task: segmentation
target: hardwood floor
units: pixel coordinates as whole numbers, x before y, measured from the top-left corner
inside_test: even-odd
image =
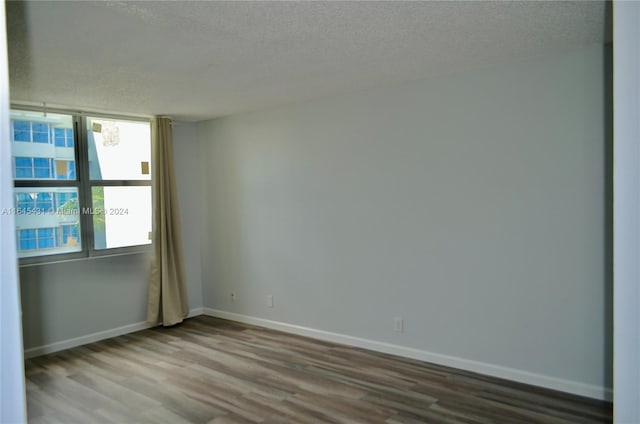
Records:
[[[26,366],[29,423],[86,423],[103,422],[126,423],[508,423],[602,423],[612,421],[612,405],[605,403],[411,360],[325,342],[201,315],[172,328],[155,328],[28,360]]]

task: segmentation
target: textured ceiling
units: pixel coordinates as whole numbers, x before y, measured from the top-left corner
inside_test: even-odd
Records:
[[[601,1],[555,2],[488,2],[122,2],[7,2],[11,99],[20,102],[42,102],[100,110],[153,115],[168,115],[178,119],[199,120],[410,80],[603,42],[607,39],[607,4]]]

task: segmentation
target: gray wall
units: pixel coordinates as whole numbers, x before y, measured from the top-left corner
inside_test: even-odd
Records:
[[[146,317],[146,307],[148,258],[143,253],[106,258],[83,260],[19,268],[22,293],[23,330],[25,349],[43,346],[90,334],[144,321]]]
[[[23,321],[24,347],[30,349],[128,325],[143,322],[146,318],[149,259],[144,253],[105,258],[82,260],[20,268]],[[201,208],[185,205],[195,205],[201,202],[197,176],[200,168],[196,165],[199,157],[198,152],[193,146],[198,144],[194,124],[177,124],[174,128],[174,144],[175,160],[179,198],[182,208],[181,220],[184,228],[183,237],[189,305],[190,309],[202,307],[202,290],[200,268],[200,231],[193,223],[200,218]]]
[[[264,111],[218,119],[200,124],[200,137],[206,146],[207,244],[203,253],[203,306],[374,340],[596,386],[611,387],[610,274],[607,249],[605,77],[602,45],[564,54]],[[405,333],[392,332],[392,319],[397,316],[405,318]],[[265,295],[274,295],[275,308],[266,308]],[[237,301],[231,302],[231,291],[237,292]]]
[[[175,122],[173,128],[173,143],[175,172],[182,227],[185,268],[190,309],[202,307],[202,278],[201,269],[202,231],[203,210],[204,206],[203,178],[202,174],[200,144],[195,123]]]
[[[616,2],[614,6],[615,80],[615,241],[615,369],[614,414],[616,423],[640,423],[640,404],[638,400],[640,393],[640,301],[640,268],[637,261],[640,256],[640,165],[640,127],[637,122],[640,112],[640,52],[637,45],[640,38],[640,2]]]

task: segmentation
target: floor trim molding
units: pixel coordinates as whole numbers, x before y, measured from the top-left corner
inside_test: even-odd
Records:
[[[613,397],[611,389],[533,373],[516,369],[426,351],[378,341],[351,336],[262,318],[203,307],[199,307],[190,310],[188,317],[206,315],[264,327],[318,339],[400,356],[432,363],[456,368],[489,376],[501,378],[601,400],[612,401]],[[27,359],[138,331],[152,327],[146,321],[135,323],[41,346],[33,347],[25,350],[24,355]]]
[[[56,352],[90,343],[138,331],[153,327],[153,325],[149,325],[146,321],[139,322],[115,328],[97,332],[82,336],[36,347],[29,348],[24,350],[24,356],[26,359],[36,357],[42,355]],[[204,307],[199,307],[189,310],[188,318],[204,314]]]
[[[495,377],[560,391],[600,400],[611,401],[613,397],[611,389],[533,373],[521,370],[421,350],[388,343],[320,330],[312,328],[235,313],[205,307],[201,309],[204,315],[216,317],[264,327],[313,338],[400,356],[464,370]]]

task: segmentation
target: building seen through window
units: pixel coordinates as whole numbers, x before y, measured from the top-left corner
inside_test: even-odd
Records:
[[[18,110],[11,110],[12,173],[15,182],[14,197],[17,247],[20,258],[76,253],[85,256],[116,249],[121,250],[151,244],[152,215],[151,210],[151,156],[150,125],[148,121],[140,121]],[[82,167],[76,166],[80,160]]]

